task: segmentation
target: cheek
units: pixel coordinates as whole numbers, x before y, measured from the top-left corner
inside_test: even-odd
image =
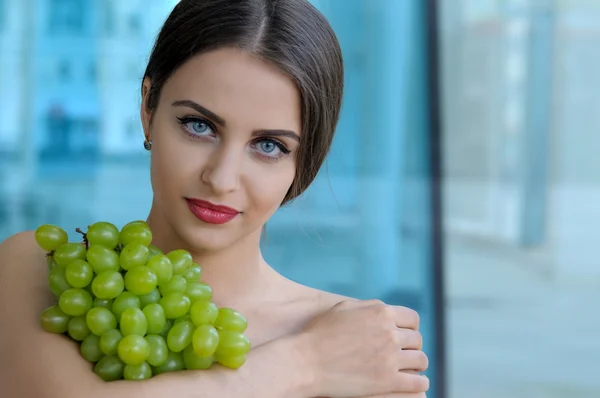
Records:
[[[295,173],[295,168],[293,164],[289,164],[274,172],[273,170],[264,170],[260,172],[253,173],[248,176],[252,190],[247,193],[251,196],[250,200],[254,203],[255,208],[261,213],[261,219],[264,213],[270,215],[278,209],[286,195],[294,179]]]
[[[155,193],[162,197],[170,197],[177,196],[182,194],[182,185],[189,184],[194,173],[198,167],[198,154],[191,145],[181,145],[177,139],[170,139],[167,137],[160,137],[154,143],[151,158],[151,178]]]

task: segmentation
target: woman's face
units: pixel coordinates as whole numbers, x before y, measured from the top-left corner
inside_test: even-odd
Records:
[[[251,235],[260,236],[261,228],[280,206],[293,181],[296,169],[295,156],[299,146],[301,127],[301,110],[299,93],[292,80],[274,67],[258,59],[234,49],[220,49],[193,58],[178,69],[164,85],[157,108],[153,112],[152,120],[142,104],[142,116],[145,132],[152,141],[151,162],[151,180],[154,192],[153,217],[161,227],[167,227],[193,249],[214,251],[225,248]],[[152,82],[145,81],[146,88]]]

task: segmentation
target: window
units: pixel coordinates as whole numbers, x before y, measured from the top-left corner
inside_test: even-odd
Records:
[[[101,2],[102,6],[102,13],[103,29],[106,36],[112,36],[115,31],[115,17],[114,6],[111,0],[105,0]]]
[[[141,31],[142,24],[141,22],[140,15],[138,14],[131,14],[128,19],[128,24],[130,33],[133,35],[139,35]]]
[[[5,4],[4,0],[0,0],[0,34],[3,30],[5,19],[5,12],[6,14],[5,8]]]
[[[88,69],[88,74],[89,80],[93,83],[95,83],[98,77],[98,73],[97,66],[94,60],[89,64]]]
[[[71,65],[68,60],[63,59],[59,61],[57,70],[58,80],[62,83],[66,83],[70,81],[72,77],[72,70]]]
[[[84,27],[84,5],[82,0],[50,0],[48,3],[48,28],[51,33],[65,34],[63,33],[74,34],[83,33]]]

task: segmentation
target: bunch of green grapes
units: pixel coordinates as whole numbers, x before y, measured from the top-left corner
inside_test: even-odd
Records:
[[[47,332],[67,335],[73,340],[79,342],[81,355],[88,361],[95,364],[94,372],[106,381],[120,380],[143,380],[162,373],[187,369],[208,369],[215,363],[234,369],[243,366],[251,343],[244,333],[247,327],[247,319],[232,308],[219,308],[212,302],[213,292],[210,286],[200,281],[202,268],[193,262],[191,254],[184,250],[175,250],[166,254],[151,244],[152,232],[144,221],[132,221],[119,230],[113,223],[98,222],[90,226],[86,232],[76,229],[83,237],[83,242],[70,242],[67,233],[59,227],[52,225],[42,225],[36,231],[36,241],[47,253],[49,268],[49,287],[57,299],[56,304],[44,310],[41,315],[41,326]]]

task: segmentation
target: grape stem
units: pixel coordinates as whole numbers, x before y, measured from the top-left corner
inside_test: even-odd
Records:
[[[53,259],[54,249],[53,251],[47,252],[45,255],[48,268],[48,271],[51,271],[53,268]]]
[[[83,242],[85,243],[86,249],[86,250],[89,249],[89,243],[87,239],[87,234],[80,229],[81,228],[76,228],[76,232],[81,234],[83,238]]]

